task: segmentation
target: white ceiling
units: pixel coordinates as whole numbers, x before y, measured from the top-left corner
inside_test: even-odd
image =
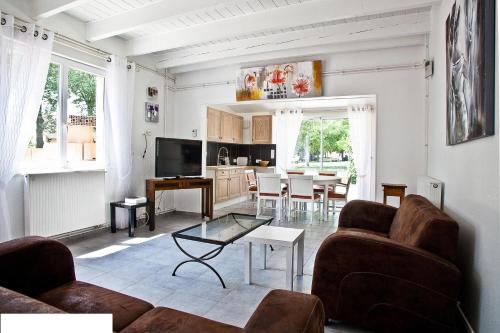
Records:
[[[312,49],[378,41],[398,40],[423,36],[430,31],[430,7],[441,0],[49,0],[4,0],[23,11],[35,21],[65,13],[84,23],[88,41],[95,41],[117,36],[125,40],[128,56],[152,54],[159,68],[177,68],[204,63],[233,59],[272,52],[300,51],[305,55]],[[377,47],[375,42],[372,47]]]

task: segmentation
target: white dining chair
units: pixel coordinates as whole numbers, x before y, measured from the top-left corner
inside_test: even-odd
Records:
[[[320,202],[320,196],[318,193],[314,193],[313,182],[313,175],[294,175],[292,174],[288,176],[288,217],[290,217],[293,209],[295,213],[300,209],[296,205],[306,208],[302,210],[307,211],[307,204],[311,202],[312,210],[311,221],[315,212],[315,204],[317,204],[319,212],[321,211]]]
[[[346,177],[341,179],[343,180],[335,186],[335,189],[329,189],[328,194],[328,205],[330,208],[330,202],[332,202],[332,206],[333,214],[335,214],[335,210],[337,202],[342,202],[347,203],[348,199],[349,190],[351,182],[351,176],[349,175]]]
[[[280,222],[282,215],[282,211],[286,205],[286,192],[282,190],[281,183],[281,174],[257,173],[257,216],[261,216],[262,206],[262,201],[264,201],[264,206],[265,208],[265,203],[270,201],[274,203],[275,208],[277,211],[277,217]]]
[[[248,190],[248,195],[252,196],[251,197],[251,201],[254,201],[254,199],[257,193],[257,181],[256,179],[254,170],[246,170],[244,171],[246,178]]]

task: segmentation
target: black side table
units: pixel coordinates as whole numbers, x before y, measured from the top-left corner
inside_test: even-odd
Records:
[[[111,225],[111,232],[116,234],[116,218],[115,213],[116,207],[123,208],[128,210],[128,229],[129,237],[134,237],[134,228],[137,227],[136,214],[136,209],[142,207],[146,207],[148,202],[133,205],[129,205],[122,202],[110,202]]]

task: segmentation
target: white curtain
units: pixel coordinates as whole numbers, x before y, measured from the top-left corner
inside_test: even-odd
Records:
[[[105,89],[105,131],[106,153],[106,185],[109,199],[112,201],[123,201],[126,196],[131,195],[132,173],[132,121],[134,96],[135,64],[131,63],[129,69],[126,57],[124,57],[114,55],[110,57],[111,61],[107,63]],[[118,209],[116,213],[116,222],[117,228],[126,228],[128,225],[126,211],[122,209]]]
[[[358,199],[369,200],[374,200],[375,198],[372,188],[372,159],[374,150],[372,130],[375,119],[373,106],[369,105],[349,107],[348,111],[349,127],[349,135],[352,149],[354,165],[356,170],[357,176]]]
[[[9,208],[7,203],[6,188],[13,176],[17,173],[19,166],[25,155],[28,143],[35,128],[37,115],[42,98],[52,51],[53,41],[53,33],[41,29],[32,24],[23,24],[23,28],[15,28],[14,23],[14,17],[7,15],[3,15],[0,27],[0,152],[1,156],[0,163],[0,242],[12,238],[11,226],[14,221],[10,220]]]
[[[295,151],[297,141],[303,117],[302,110],[276,110],[275,115],[274,124],[276,124],[276,165],[278,173],[285,173],[287,169],[290,169],[292,165],[292,161]]]

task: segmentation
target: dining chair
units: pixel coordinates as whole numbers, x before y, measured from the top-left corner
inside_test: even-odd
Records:
[[[277,209],[277,216],[279,222],[282,216],[282,211],[286,205],[286,192],[282,190],[281,181],[281,174],[257,173],[257,216],[261,216],[262,206],[262,201],[264,201],[264,207],[266,202],[271,201],[273,202],[273,209]]]
[[[328,204],[333,201],[332,209],[333,207],[333,213],[335,214],[336,203],[340,201],[341,202],[347,203],[348,199],[348,195],[351,182],[351,177],[349,174],[347,177],[342,179],[340,183],[336,184],[335,189],[335,190],[332,189],[328,191],[328,199],[329,203]],[[337,191],[340,189],[342,191]]]
[[[319,176],[337,176],[337,171],[320,170],[318,173]],[[321,195],[325,194],[324,193],[324,186],[322,185],[314,185],[314,189],[315,193],[319,193]],[[329,189],[333,189],[330,185]]]
[[[289,175],[304,175],[305,173],[305,171],[303,170],[294,170],[290,169],[285,172]]]
[[[307,211],[307,204],[311,203],[312,208],[311,221],[315,212],[315,204],[318,203],[318,210],[321,211],[320,204],[320,196],[318,193],[314,193],[313,184],[313,175],[288,175],[288,182],[289,186],[288,191],[288,217],[290,217],[293,209],[296,213],[298,210]],[[304,207],[303,209],[299,209],[300,205]]]
[[[248,188],[248,193],[251,197],[251,199],[253,202],[257,193],[257,181],[256,179],[254,170],[244,170],[245,174]]]

